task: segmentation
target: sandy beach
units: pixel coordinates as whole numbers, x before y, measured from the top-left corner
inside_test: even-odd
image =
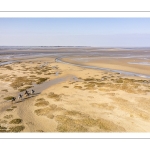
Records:
[[[150,67],[149,51],[145,52],[147,57],[145,60],[145,55],[141,57],[141,50],[135,56],[133,51],[129,51],[114,49],[102,50],[99,48],[77,48],[76,51],[72,48],[56,48],[60,50],[55,55],[56,49],[34,50],[34,56],[23,55],[19,57],[12,56],[11,60],[15,61],[14,63],[0,66],[0,132],[149,132],[150,130],[150,83],[150,79],[137,76],[132,76],[104,70],[93,69],[82,67],[83,65],[107,68],[121,70],[128,72],[133,72],[139,74],[150,75],[149,71]],[[23,96],[22,100],[16,99],[13,104],[11,100],[13,96],[17,98],[19,94],[24,94],[25,90],[31,91],[31,89],[35,89],[35,93],[28,96]],[[61,60],[68,63],[57,62],[55,58],[61,58]],[[5,62],[9,59],[1,59],[1,62]],[[12,52],[8,50],[7,57]],[[32,51],[24,50],[27,54]],[[17,50],[12,50],[16,53],[17,53]],[[41,52],[43,56],[39,57]],[[81,66],[72,65],[74,64],[80,65]],[[125,55],[132,53],[132,55]],[[89,51],[86,54],[85,51]],[[35,52],[37,53],[35,58]]]

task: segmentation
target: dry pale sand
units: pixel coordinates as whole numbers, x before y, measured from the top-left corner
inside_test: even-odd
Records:
[[[136,77],[126,77],[117,73],[103,71],[90,69],[55,62],[54,58],[46,57],[48,58],[40,58],[32,59],[4,66],[0,66],[0,121],[0,132],[149,132],[150,130],[150,83],[148,79],[145,79]],[[22,102],[18,100],[12,104],[10,100],[5,100],[12,96],[17,96],[22,91],[26,89],[30,90],[32,87],[37,93],[27,98],[25,96]],[[88,63],[99,66],[104,65],[98,60]],[[111,68],[111,63],[103,63]],[[73,62],[74,60],[67,58],[66,60]],[[124,62],[122,62],[117,66],[121,67]]]

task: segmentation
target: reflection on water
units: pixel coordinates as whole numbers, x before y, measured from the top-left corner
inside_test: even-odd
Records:
[[[16,62],[18,61],[8,61],[6,62],[1,62],[0,65],[1,66],[9,64]]]
[[[150,65],[150,62],[129,62],[127,63],[131,64],[144,65]]]

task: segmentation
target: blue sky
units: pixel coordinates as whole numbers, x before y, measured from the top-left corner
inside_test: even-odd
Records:
[[[150,47],[150,18],[0,18],[0,46],[90,46],[123,47]]]

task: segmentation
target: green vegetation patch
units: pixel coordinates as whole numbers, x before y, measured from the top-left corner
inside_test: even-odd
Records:
[[[149,92],[149,89],[145,90],[143,90],[139,87],[143,85],[146,86],[147,86],[148,89],[147,83],[149,83],[149,81],[145,80],[139,80],[124,78],[119,77],[116,79],[110,79],[109,82],[105,82],[104,80],[91,78],[84,79],[84,86],[86,90],[93,90],[98,87],[100,87],[99,91],[105,91],[105,92],[109,91],[113,91],[122,90],[129,93],[137,93],[142,92],[144,93]],[[106,79],[106,76],[103,76],[103,79]],[[108,76],[107,79],[108,81]]]
[[[43,73],[41,72],[36,72],[36,74],[41,75]]]
[[[17,106],[13,106],[10,108],[17,108]]]
[[[57,131],[62,132],[87,132],[87,129],[81,125],[74,122],[76,121],[68,117],[60,115],[61,116],[56,116],[56,121],[59,123],[57,127]]]
[[[1,130],[0,128],[0,132],[7,132],[7,130],[2,130],[4,129]]]
[[[84,81],[93,81],[95,79],[93,78],[88,78],[84,79]]]
[[[117,83],[123,83],[123,79],[121,78],[117,79],[114,81]]]
[[[46,99],[42,98],[40,98],[35,101],[44,101]]]
[[[7,132],[7,128],[2,126],[0,126],[0,132]]]
[[[78,89],[82,89],[82,86],[74,86],[74,88]]]
[[[3,98],[6,100],[12,100],[13,96],[9,96],[7,97]]]
[[[54,117],[54,115],[52,114],[50,114],[46,116],[50,119],[53,119]]]
[[[4,89],[1,91],[8,92],[8,90],[6,89]]]
[[[6,130],[8,128],[1,126],[0,125],[0,130]]]
[[[72,110],[73,111],[67,111],[66,110],[65,115],[73,116],[77,116],[78,118],[87,117],[89,116],[86,114],[84,114],[80,112]]]
[[[65,88],[69,88],[69,86],[62,86]]]
[[[18,90],[21,92],[22,92],[28,89],[34,87],[32,86],[28,86],[26,87],[25,87],[21,89]]]
[[[43,107],[49,105],[49,102],[47,101],[41,101],[37,103],[34,105],[38,107]]]
[[[46,81],[48,78],[40,78],[35,82],[38,84],[40,84]]]
[[[7,122],[7,120],[0,120],[0,123],[2,123],[6,124]]]
[[[59,115],[55,117],[55,118],[58,123],[57,130],[61,132],[87,132],[89,128],[98,127],[101,132],[105,131],[110,132],[122,132],[126,130],[123,127],[119,126],[108,120],[102,119],[103,118],[95,119],[94,119],[90,117],[86,116],[86,115],[79,119],[75,119],[71,118],[71,115],[70,117],[63,115]],[[78,115],[80,115],[79,113]]]
[[[10,85],[15,89],[19,88],[25,85],[30,85],[33,83],[31,82],[35,82],[33,80],[29,79],[26,77],[17,77]]]
[[[51,113],[49,112],[53,110],[49,107],[45,107],[47,108],[39,109],[38,109],[34,111],[38,116],[43,115],[47,115],[49,113]]]
[[[44,115],[50,118],[50,115],[52,115],[52,113],[55,109],[55,111],[60,111],[63,109],[56,107],[58,106],[54,104],[52,105],[51,105],[48,107],[43,108],[35,110],[34,113],[35,111],[36,115],[41,116],[39,115]]]
[[[50,92],[48,96],[48,98],[52,98],[56,100],[57,101],[59,101],[61,97],[61,95],[56,94],[52,92]]]
[[[36,130],[36,132],[45,132],[42,130]]]
[[[8,77],[8,75],[2,75],[1,74],[0,79],[4,79]]]
[[[86,84],[85,87],[90,88],[94,88],[95,86],[95,84],[89,83],[91,84]]]
[[[22,121],[22,119],[14,119],[9,122],[11,124],[20,124]]]
[[[3,67],[9,70],[13,70],[12,67],[8,66]]]
[[[5,119],[9,119],[13,117],[13,115],[8,115],[4,116]]]
[[[20,132],[24,130],[26,128],[23,126],[17,126],[9,128],[10,130],[10,132]]]
[[[36,76],[35,75],[31,75],[29,76],[35,78]]]

